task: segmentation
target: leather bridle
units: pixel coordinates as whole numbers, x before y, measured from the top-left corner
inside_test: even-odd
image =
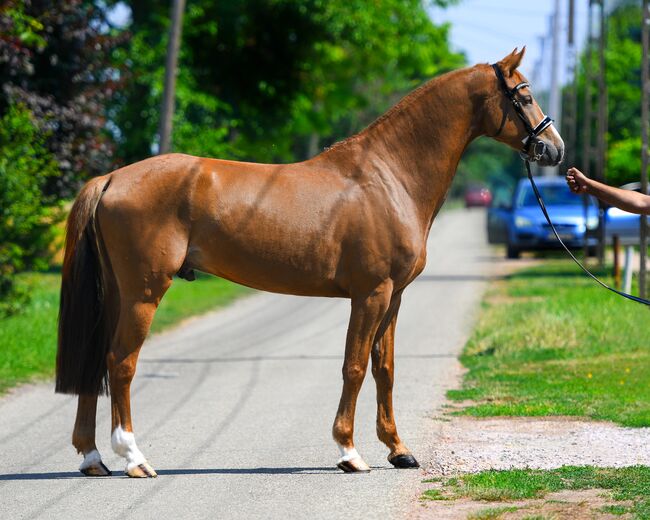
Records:
[[[543,131],[553,124],[554,120],[546,115],[537,125],[533,126],[530,122],[523,109],[522,105],[517,96],[519,90],[531,86],[526,82],[522,82],[510,89],[498,64],[492,64],[501,89],[505,95],[510,101],[517,115],[523,124],[528,135],[522,140],[523,146],[520,154],[523,159],[534,161],[540,160],[546,151],[546,144],[541,141],[536,139]],[[494,137],[498,136],[502,131],[505,125],[506,119],[505,114],[501,125]]]

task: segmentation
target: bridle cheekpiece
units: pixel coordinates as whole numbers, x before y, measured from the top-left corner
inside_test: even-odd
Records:
[[[498,64],[491,64],[494,70],[500,86],[505,95],[511,102],[517,115],[522,122],[528,135],[522,140],[523,146],[521,153],[522,159],[536,161],[542,158],[546,150],[546,145],[540,140],[535,141],[536,137],[553,124],[554,120],[546,114],[540,123],[533,127],[530,122],[523,109],[521,102],[517,98],[517,94],[519,90],[531,86],[526,82],[522,82],[511,88],[508,86],[504,76]],[[500,134],[505,123],[505,117],[504,122],[494,137]]]

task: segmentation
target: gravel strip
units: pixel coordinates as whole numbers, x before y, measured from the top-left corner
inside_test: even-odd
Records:
[[[526,468],[549,469],[567,465],[592,465],[604,467],[622,467],[636,465],[650,465],[650,428],[628,428],[605,422],[595,422],[573,418],[500,418],[480,419],[464,418],[440,419],[433,423],[429,456],[424,465],[429,474],[443,476],[494,469]]]

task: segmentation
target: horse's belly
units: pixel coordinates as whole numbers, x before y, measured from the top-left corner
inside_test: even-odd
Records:
[[[190,265],[198,269],[253,288],[280,293],[313,296],[323,296],[334,297],[347,296],[347,292],[336,276],[336,268],[340,254],[338,246],[331,241],[308,236],[296,237],[286,234],[274,233],[270,230],[258,230],[252,234],[239,233],[235,236],[222,230],[216,223],[210,236],[197,241],[191,240],[188,252],[188,260]]]

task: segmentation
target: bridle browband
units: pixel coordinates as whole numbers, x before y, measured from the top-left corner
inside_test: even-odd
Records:
[[[540,160],[546,150],[546,145],[541,141],[535,141],[536,137],[553,124],[554,120],[546,115],[536,126],[532,126],[528,118],[524,112],[521,102],[517,98],[517,94],[520,89],[530,87],[529,83],[525,82],[521,82],[512,88],[509,87],[501,70],[498,64],[491,64],[494,70],[501,89],[512,104],[515,112],[523,124],[528,135],[523,139],[522,158],[528,159],[534,161]],[[498,131],[493,137],[499,136],[505,125],[506,118],[504,117],[503,121]],[[531,147],[534,143],[531,153]]]
[[[533,155],[530,154],[530,149],[534,139],[553,123],[552,119],[545,115],[542,121],[534,127],[530,123],[516,95],[519,90],[530,85],[524,81],[512,88],[509,88],[501,71],[497,64],[492,64],[501,88],[514,107],[516,113],[523,123],[528,135],[523,141],[524,145],[520,154],[525,163],[527,175],[540,208],[546,220],[550,226],[556,238],[577,265],[591,278],[604,288],[627,299],[650,307],[650,300],[646,299],[620,291],[604,283],[584,266],[574,255],[562,240],[551,220],[540,193],[533,178],[529,162],[539,160],[545,152],[546,146],[543,142],[537,141],[533,150]],[[493,137],[497,137],[505,126],[505,115],[501,127]]]

